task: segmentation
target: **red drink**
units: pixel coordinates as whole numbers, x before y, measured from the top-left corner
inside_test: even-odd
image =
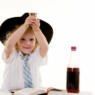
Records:
[[[67,82],[66,86],[67,92],[76,93],[80,92],[79,91],[79,68],[72,68],[68,67],[67,70]]]

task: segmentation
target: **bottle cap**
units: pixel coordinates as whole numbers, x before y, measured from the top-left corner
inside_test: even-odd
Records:
[[[76,46],[71,46],[71,50],[73,51],[76,51]]]

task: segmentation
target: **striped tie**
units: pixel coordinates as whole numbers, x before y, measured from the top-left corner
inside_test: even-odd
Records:
[[[27,88],[32,88],[32,81],[30,68],[28,64],[27,63],[29,56],[30,55],[26,55],[24,58],[23,73],[24,79],[24,87]]]

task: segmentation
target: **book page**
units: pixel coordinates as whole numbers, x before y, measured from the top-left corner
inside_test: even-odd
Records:
[[[46,93],[45,89],[37,88],[25,88],[21,90],[15,92],[14,95],[38,95],[39,94]]]

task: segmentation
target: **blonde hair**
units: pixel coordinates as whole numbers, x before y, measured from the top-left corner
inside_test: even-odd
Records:
[[[12,31],[14,32],[9,31],[11,32],[8,32],[7,36],[6,34],[6,41],[3,43],[5,44],[8,39],[12,34],[13,33],[14,33],[15,30],[21,26],[16,26],[16,28]],[[38,43],[37,39],[36,38],[35,46],[33,50],[31,51],[34,52],[35,51],[39,44]],[[27,28],[27,30],[25,32],[25,33],[28,32],[34,33],[33,29],[31,28],[33,27],[31,27]],[[16,43],[15,47],[18,52],[18,47],[17,43]]]

